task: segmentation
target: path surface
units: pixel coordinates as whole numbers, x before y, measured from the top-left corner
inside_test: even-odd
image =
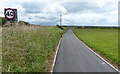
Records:
[[[62,40],[60,44],[60,47],[58,52],[57,57],[54,68],[53,72],[116,72],[116,69],[115,71],[112,67],[107,64],[102,60],[98,57],[86,47],[83,43],[78,40],[74,34],[72,30],[68,30],[63,36]]]

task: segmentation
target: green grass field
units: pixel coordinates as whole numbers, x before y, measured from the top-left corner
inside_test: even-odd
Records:
[[[78,38],[88,45],[90,47],[95,50],[104,55],[108,58],[110,59],[119,65],[120,65],[120,58],[118,61],[118,30],[116,29],[90,29],[86,28],[84,29],[74,29],[74,31]]]
[[[56,48],[59,40],[64,32],[64,31],[56,27],[39,26],[35,27],[33,26],[29,27],[25,26],[20,26],[22,27],[16,27],[12,30],[9,30],[13,28],[14,27],[3,27],[2,30],[3,33],[2,38],[2,70],[4,72],[44,72],[48,71],[48,62],[49,58],[53,52]]]

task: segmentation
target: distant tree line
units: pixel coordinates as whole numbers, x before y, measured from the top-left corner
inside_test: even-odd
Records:
[[[69,27],[78,29],[87,28],[94,29],[98,28],[103,29],[114,29],[112,28],[116,29],[120,28],[120,27],[115,26],[117,27],[113,26],[62,26],[65,27]]]
[[[57,27],[63,30],[65,29],[61,26],[59,25],[58,25],[56,25]]]

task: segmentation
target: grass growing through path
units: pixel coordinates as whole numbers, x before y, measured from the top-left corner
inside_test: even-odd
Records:
[[[84,42],[93,49],[94,49],[100,53],[104,55],[108,58],[115,62],[116,63],[120,65],[120,60],[118,58],[118,30],[116,29],[89,29],[85,28],[87,29],[74,29],[74,31],[78,38]]]
[[[12,30],[9,30],[13,28],[14,27],[3,27],[2,29],[3,33],[2,38],[2,70],[4,72],[46,72],[48,68],[48,65],[47,65],[49,57],[50,57],[53,51],[55,51],[57,45],[60,38],[64,31],[56,27],[47,27],[39,26],[35,27],[33,26],[29,27],[25,26],[20,26],[22,27],[16,27]]]

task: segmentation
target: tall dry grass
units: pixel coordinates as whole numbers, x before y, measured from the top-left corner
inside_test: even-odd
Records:
[[[56,48],[58,42],[60,38],[64,31],[56,27],[38,26],[13,26],[9,27],[3,27],[2,30],[4,34],[2,36],[2,71],[5,72],[46,72],[48,68],[47,63],[48,63],[48,59],[51,55],[52,53]]]

